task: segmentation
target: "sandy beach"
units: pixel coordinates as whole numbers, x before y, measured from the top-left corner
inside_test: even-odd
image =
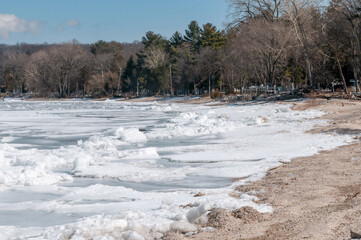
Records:
[[[244,186],[239,186],[237,190],[257,196],[259,203],[267,203],[275,209],[271,214],[261,214],[250,208],[246,208],[231,212],[218,209],[210,213],[207,226],[214,227],[215,231],[205,231],[189,237],[187,239],[250,239],[254,240],[269,239],[349,239],[357,237],[357,233],[361,233],[361,144],[355,136],[355,143],[329,151],[323,151],[311,157],[303,157],[294,159],[289,163],[268,171],[267,175],[262,179]],[[346,100],[324,100],[314,99],[295,103],[293,110],[319,109],[328,113],[322,117],[331,121],[329,125],[317,127],[310,132],[325,132],[335,134],[352,134],[359,135],[361,131],[361,102]],[[186,239],[183,235],[171,234],[168,239]]]

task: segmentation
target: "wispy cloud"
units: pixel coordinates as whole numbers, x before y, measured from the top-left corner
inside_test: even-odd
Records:
[[[64,30],[68,27],[75,27],[81,24],[80,23],[78,20],[72,19],[68,21],[65,23],[61,23],[63,24],[58,25],[57,30],[58,32],[62,32]]]
[[[80,22],[78,20],[72,19],[67,22],[66,23],[67,26],[75,26],[80,24]]]
[[[24,32],[32,32],[36,34],[40,33],[44,25],[44,24],[38,21],[30,21],[22,19],[18,17],[13,14],[1,14],[0,12],[0,38],[5,39],[9,38],[11,32],[21,33]]]

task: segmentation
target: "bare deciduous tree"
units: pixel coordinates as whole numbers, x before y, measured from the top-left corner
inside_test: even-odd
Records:
[[[283,5],[284,17],[286,17],[292,24],[295,36],[298,42],[305,60],[308,79],[310,87],[314,85],[314,79],[313,60],[317,52],[315,42],[315,38],[319,33],[319,29],[315,27],[314,23],[320,23],[319,18],[317,19],[319,7],[319,0],[284,0]]]

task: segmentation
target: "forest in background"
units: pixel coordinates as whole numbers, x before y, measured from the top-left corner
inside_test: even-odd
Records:
[[[191,21],[183,33],[175,32],[171,38],[167,39],[161,35],[151,31],[147,32],[140,42],[127,43],[99,41],[92,44],[82,44],[74,40],[68,43],[50,44],[31,44],[21,43],[14,45],[0,45],[0,92],[7,95],[26,95],[34,97],[100,97],[152,95],[168,94],[175,95],[204,94],[216,89],[231,94],[238,90],[252,86],[287,86],[330,89],[335,85],[342,85],[346,94],[351,88],[347,88],[353,81],[357,83],[354,91],[360,91],[359,83],[355,79],[360,79],[361,35],[361,2],[357,0],[331,0],[327,6],[316,0],[229,0],[231,21],[225,29],[218,29],[211,23],[200,25],[195,21]]]

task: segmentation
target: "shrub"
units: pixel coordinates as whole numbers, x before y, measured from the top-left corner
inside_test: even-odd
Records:
[[[211,93],[211,98],[213,99],[220,98],[224,97],[224,94],[217,89]]]

